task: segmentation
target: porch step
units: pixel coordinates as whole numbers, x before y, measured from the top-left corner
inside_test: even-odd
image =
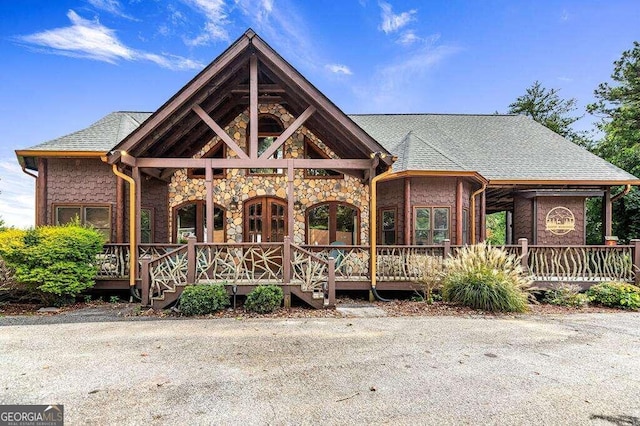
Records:
[[[317,298],[313,297],[313,293],[307,292],[302,291],[300,287],[296,286],[290,286],[291,293],[314,308],[317,309],[324,309],[324,298]]]

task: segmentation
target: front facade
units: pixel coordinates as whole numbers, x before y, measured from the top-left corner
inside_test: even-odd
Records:
[[[585,245],[585,200],[589,197],[604,197],[603,232],[610,235],[612,186],[640,184],[639,180],[592,155],[531,120],[516,116],[499,116],[418,114],[346,116],[250,29],[155,113],[116,112],[75,133],[17,152],[23,170],[36,172],[36,224],[63,224],[75,218],[102,231],[110,244],[128,244],[134,260],[140,244],[259,244],[284,243],[314,251],[322,247],[343,246],[350,247],[464,245],[485,239],[485,214],[507,211],[507,245],[523,238],[537,245]],[[129,276],[131,285],[139,284],[140,264],[133,260]],[[357,274],[352,266],[341,276],[344,283]],[[366,263],[376,259],[373,251],[358,258]],[[288,265],[289,254],[274,263]],[[284,267],[287,280],[297,273]],[[352,288],[367,288],[361,282]]]

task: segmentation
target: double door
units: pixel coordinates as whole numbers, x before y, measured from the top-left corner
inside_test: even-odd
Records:
[[[283,201],[279,199],[271,197],[260,197],[249,200],[245,202],[244,213],[245,221],[244,238],[245,242],[282,242],[287,232],[287,204]]]

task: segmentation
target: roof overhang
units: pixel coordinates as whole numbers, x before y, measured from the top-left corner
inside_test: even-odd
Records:
[[[547,180],[539,179],[529,180],[525,179],[519,180],[511,180],[489,179],[489,186],[495,186],[538,185],[561,186],[616,186],[625,185],[640,186],[640,180],[632,180],[634,179],[626,180]]]
[[[387,176],[388,177],[382,180],[390,180],[411,177],[454,177],[458,178],[460,177],[472,179],[483,185],[488,183],[489,181],[477,172],[471,171],[452,171],[430,170],[405,170],[403,171],[395,172]]]
[[[21,167],[32,170],[38,170],[37,165],[37,158],[99,158],[106,155],[107,153],[103,151],[60,151],[38,150],[16,150],[15,153]]]

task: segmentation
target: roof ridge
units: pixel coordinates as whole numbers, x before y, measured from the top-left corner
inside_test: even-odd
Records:
[[[442,113],[424,112],[426,113],[360,113],[346,114],[349,116],[468,116],[507,117],[517,117],[523,114],[517,114],[507,113],[505,114],[499,113]]]
[[[461,163],[458,159],[452,158],[452,157],[421,137],[417,134],[414,136],[433,149],[445,158],[464,169],[470,169],[465,164]],[[453,140],[448,135],[436,127],[433,127],[438,131],[445,136],[447,140]],[[413,134],[413,131],[409,132]]]

